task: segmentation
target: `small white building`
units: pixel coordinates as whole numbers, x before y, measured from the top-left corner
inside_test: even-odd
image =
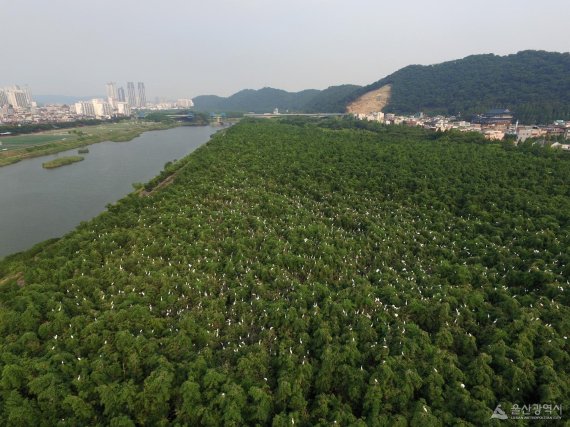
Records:
[[[131,110],[129,104],[126,102],[117,102],[115,103],[116,107],[116,111],[118,115],[125,116],[130,116],[131,114]]]
[[[193,100],[191,99],[181,98],[176,101],[176,106],[180,108],[190,108],[194,106]]]

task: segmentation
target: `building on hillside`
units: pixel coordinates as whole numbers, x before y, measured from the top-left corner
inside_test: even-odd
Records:
[[[554,138],[560,137],[564,137],[565,135],[566,128],[563,126],[554,124],[545,127],[546,134],[551,137],[556,137]]]
[[[472,123],[478,123],[484,126],[508,126],[512,123],[513,119],[513,114],[510,110],[506,109],[492,109],[483,114],[477,115],[473,118]]]
[[[501,140],[505,137],[505,132],[498,130],[491,129],[487,129],[483,131],[484,138],[492,141],[497,140]]]
[[[528,127],[519,126],[517,129],[517,143],[526,141],[529,138],[537,138],[545,135],[546,133],[544,130],[536,126]]]

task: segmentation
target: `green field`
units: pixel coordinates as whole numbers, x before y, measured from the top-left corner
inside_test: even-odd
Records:
[[[66,132],[65,133],[59,132],[58,134],[46,133],[27,135],[0,138],[0,143],[2,143],[2,148],[13,149],[40,145],[53,142],[75,139],[77,137]]]

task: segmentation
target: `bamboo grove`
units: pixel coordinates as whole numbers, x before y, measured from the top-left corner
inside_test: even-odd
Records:
[[[172,183],[143,197],[135,192],[67,235],[0,262],[0,424],[12,426],[42,425],[343,426],[469,426],[494,425],[490,417],[497,404],[552,403],[569,409],[570,261],[570,159],[561,152],[520,150],[486,142],[473,134],[437,134],[399,126],[386,127],[336,119],[319,121],[246,120],[217,134],[196,152],[170,166]]]

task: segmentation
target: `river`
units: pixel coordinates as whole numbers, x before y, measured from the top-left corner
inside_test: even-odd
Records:
[[[77,155],[77,149],[46,156],[24,160],[18,163],[0,168],[0,258],[29,248],[35,244],[47,239],[61,236],[74,229],[80,222],[89,220],[105,210],[105,206],[118,200],[133,191],[132,183],[147,182],[162,170],[166,162],[182,158],[209,140],[211,134],[220,128],[205,127],[179,127],[166,130],[147,132],[128,142],[105,142],[89,145],[84,161],[54,169],[43,169],[42,163],[62,156]]]

